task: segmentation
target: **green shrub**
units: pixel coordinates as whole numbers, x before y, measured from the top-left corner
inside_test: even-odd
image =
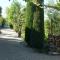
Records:
[[[26,25],[25,30],[25,40],[29,46],[30,46],[32,42],[31,41],[31,36],[30,38],[31,35],[33,23],[33,18],[34,8],[34,4],[31,2],[27,2],[26,15],[26,21],[25,25],[26,23],[25,27]]]
[[[11,24],[9,24],[10,28],[13,29],[13,25]]]

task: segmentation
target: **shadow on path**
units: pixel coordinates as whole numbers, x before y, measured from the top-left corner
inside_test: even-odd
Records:
[[[18,43],[15,39],[10,39],[0,38],[0,60],[60,60],[60,56],[54,56],[42,54],[35,52],[32,48],[28,48],[24,42],[25,41],[20,40]]]

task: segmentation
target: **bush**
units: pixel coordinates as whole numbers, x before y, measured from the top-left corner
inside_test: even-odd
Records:
[[[32,41],[31,43],[31,39],[30,35],[31,37],[31,32],[33,24],[33,16],[34,8],[34,4],[31,2],[27,2],[26,15],[26,23],[25,27],[26,25],[25,30],[25,40],[28,45],[31,46]]]
[[[6,22],[6,21],[1,15],[0,17],[0,24],[3,29],[4,27],[4,26]]]
[[[13,25],[11,24],[9,25],[11,29],[13,29]]]

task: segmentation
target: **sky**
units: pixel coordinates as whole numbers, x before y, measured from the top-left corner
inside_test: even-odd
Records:
[[[9,0],[0,0],[0,5],[2,8],[2,16],[5,17],[6,17],[6,8],[10,6],[13,0],[11,0],[9,3]],[[45,4],[48,4],[48,2],[52,4],[54,3],[52,2],[57,0],[44,0]],[[25,2],[22,0],[17,0],[23,5],[25,5]]]
[[[54,5],[56,4],[58,0],[44,0],[44,4],[47,5],[47,4]],[[48,17],[47,13],[48,11],[47,12],[48,8],[47,8],[44,9],[44,13],[45,21]]]
[[[0,0],[0,5],[2,8],[2,16],[5,17],[6,17],[6,8],[10,6],[13,0],[9,1],[10,0]],[[21,0],[17,0],[23,5],[25,5],[25,2]]]

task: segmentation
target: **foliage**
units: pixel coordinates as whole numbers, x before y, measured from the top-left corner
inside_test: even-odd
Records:
[[[0,15],[1,17],[2,10],[1,6],[0,9]]]
[[[0,26],[3,28],[6,22],[5,17],[4,19],[1,15],[0,18]]]
[[[25,21],[26,19],[25,26],[26,26],[25,29],[25,40],[29,46],[30,45],[31,45],[32,42],[31,41],[32,36],[31,38],[31,32],[33,24],[33,14],[34,10],[33,7],[33,3],[31,2],[27,2],[26,13],[26,17]]]
[[[22,20],[21,16],[22,18],[21,9],[20,3],[16,0],[17,1],[14,0],[10,7],[8,8],[7,9],[7,18],[8,22],[12,27],[13,25],[14,30],[18,32],[18,36],[20,31],[21,31],[22,25]]]
[[[50,34],[50,30],[51,28],[50,23],[51,23],[49,19],[47,19],[47,21],[46,19],[44,23],[45,29],[45,37],[48,38],[48,34]]]
[[[60,24],[59,26],[60,22],[60,12],[59,14],[60,11],[54,10],[52,13],[48,12],[48,16],[50,20],[50,28],[51,26],[50,30],[50,34],[57,35],[59,35],[60,29]]]
[[[40,6],[35,5],[34,2],[30,1],[28,2],[27,3],[27,10],[26,15],[27,13],[26,17],[27,15],[26,24],[25,37],[26,42],[33,47],[38,48],[42,48],[43,47],[44,39],[44,9],[39,7]],[[40,4],[41,2],[41,5],[44,1],[43,0],[37,1],[39,0],[36,0],[36,3],[38,2]],[[33,3],[33,5],[29,4],[32,3]],[[32,12],[33,12],[33,13],[32,14]],[[34,0],[34,1],[35,1],[35,0]]]

